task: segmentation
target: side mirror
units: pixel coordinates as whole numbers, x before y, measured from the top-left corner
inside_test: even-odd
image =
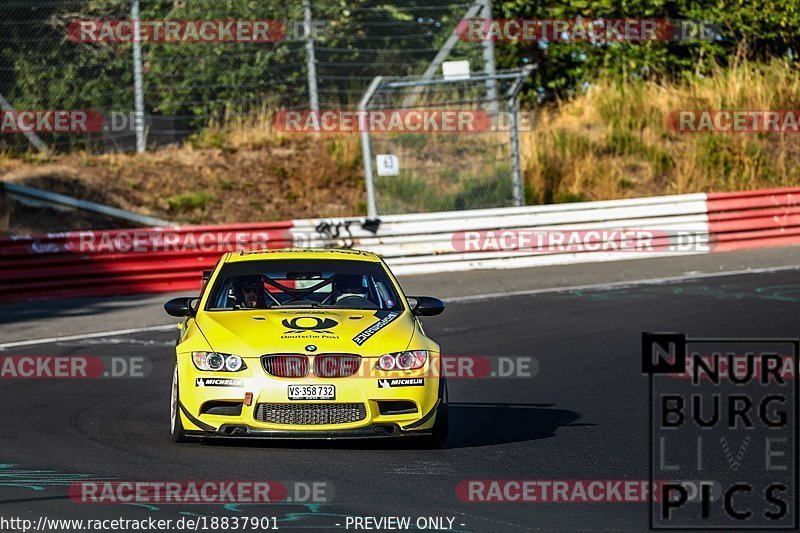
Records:
[[[169,315],[177,317],[191,317],[195,315],[195,311],[191,303],[196,299],[191,297],[179,297],[168,301],[164,305],[165,310]]]
[[[441,314],[445,308],[445,303],[437,298],[426,296],[411,296],[408,298],[416,301],[416,305],[412,306],[412,313],[416,316],[432,316]]]

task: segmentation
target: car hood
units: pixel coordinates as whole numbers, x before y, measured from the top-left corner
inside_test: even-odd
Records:
[[[399,311],[351,310],[293,310],[218,311],[201,313],[197,318],[198,326],[214,351],[237,354],[243,357],[256,357],[271,353],[306,353],[308,345],[315,345],[317,353],[335,352],[354,353],[364,356],[378,356],[384,353],[405,350],[409,344],[414,332],[414,320],[410,313]]]

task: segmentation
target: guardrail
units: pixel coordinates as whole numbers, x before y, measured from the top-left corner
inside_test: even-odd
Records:
[[[63,210],[81,211],[119,220],[142,226],[169,226],[170,222],[159,218],[142,215],[97,203],[78,199],[72,197],[35,188],[2,181],[0,181],[0,187],[5,191],[6,195],[28,205],[50,207]]]
[[[491,245],[471,249],[463,243],[471,231],[485,245],[490,231],[507,231],[519,242],[523,230],[578,233],[593,230],[628,230],[643,229],[660,231],[662,240],[669,233],[703,238],[707,233],[704,194],[648,198],[438,213],[389,216],[382,218],[378,235],[361,229],[359,225],[364,219],[348,220],[352,229],[348,238],[338,238],[337,244],[365,249],[379,253],[398,274],[411,274],[491,268],[513,268],[618,259],[631,259],[641,255],[673,255],[663,242],[655,242],[653,251],[639,252],[632,251],[618,252],[592,251],[585,247],[579,251],[526,249],[520,243],[498,246],[496,251]],[[329,221],[312,220],[304,223],[297,220],[292,232],[302,237],[315,235],[311,229]],[[316,246],[320,244],[311,238],[309,245]]]
[[[181,226],[162,228],[54,233],[34,236],[26,235],[0,240],[0,302],[33,298],[57,298],[190,290],[199,290],[202,271],[212,268],[224,251],[257,248],[281,248],[294,245],[291,234],[292,221],[271,223],[218,226]]]
[[[211,269],[223,252],[242,249],[273,249],[293,246],[361,248],[379,253],[398,275],[479,269],[512,268],[694,254],[750,248],[800,244],[800,187],[735,193],[697,194],[540,206],[389,216],[376,220],[361,218],[297,220],[271,223],[216,226],[181,226],[165,228],[71,232],[0,239],[0,301],[172,291],[198,291],[203,270]],[[648,248],[624,247],[644,235]]]
[[[714,251],[726,251],[800,244],[800,188],[776,189],[735,193],[707,194],[707,204],[709,232],[713,237]]]

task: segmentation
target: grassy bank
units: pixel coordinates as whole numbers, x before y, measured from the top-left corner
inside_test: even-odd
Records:
[[[726,191],[800,184],[800,136],[795,134],[682,134],[669,130],[666,119],[670,111],[690,109],[730,109],[775,110],[800,108],[800,72],[791,66],[776,62],[766,65],[745,64],[704,77],[691,76],[679,81],[636,81],[598,80],[581,97],[533,112],[533,127],[520,135],[527,202],[533,204],[711,191]],[[273,128],[267,114],[247,120],[230,121],[223,127],[211,127],[179,147],[171,147],[141,155],[69,153],[45,157],[34,154],[0,154],[0,179],[14,181],[181,222],[209,223],[355,215],[365,213],[360,145],[358,134],[317,135],[280,133]],[[458,192],[449,193],[443,184],[441,196],[430,196],[431,207],[458,205]],[[425,184],[412,181],[406,188],[397,187],[397,199],[382,197],[381,202],[405,202],[404,192]],[[493,169],[474,168],[472,179],[487,180]],[[438,176],[433,165],[429,179],[446,182],[446,176]],[[408,159],[420,151],[411,145],[402,156]],[[465,140],[468,151],[476,151],[475,140]]]
[[[538,114],[535,129],[522,135],[522,148],[529,203],[540,203],[609,199],[662,194],[741,190],[800,184],[800,137],[796,134],[714,133],[676,133],[668,128],[667,117],[670,112],[680,110],[740,109],[745,110],[784,110],[800,108],[800,71],[795,67],[776,62],[768,65],[745,64],[733,69],[718,70],[713,77],[691,77],[678,82],[639,81],[624,83],[601,79],[581,97]]]

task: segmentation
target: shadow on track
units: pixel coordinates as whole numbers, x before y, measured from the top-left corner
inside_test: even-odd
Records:
[[[561,409],[553,409],[553,404],[460,403],[450,403],[450,430],[446,448],[459,448],[492,445],[535,440],[553,437],[559,427],[572,424],[580,418],[579,414],[573,411]]]
[[[560,426],[573,425],[581,417],[578,413],[568,410],[551,408],[554,404],[457,403],[456,403],[450,403],[450,430],[445,449],[466,448],[535,440],[553,437]],[[215,446],[282,448],[305,449],[349,449],[354,450],[365,449],[420,449],[415,444],[414,439],[387,439],[339,440],[305,440],[207,439],[202,444]],[[580,424],[590,426],[594,424]]]

